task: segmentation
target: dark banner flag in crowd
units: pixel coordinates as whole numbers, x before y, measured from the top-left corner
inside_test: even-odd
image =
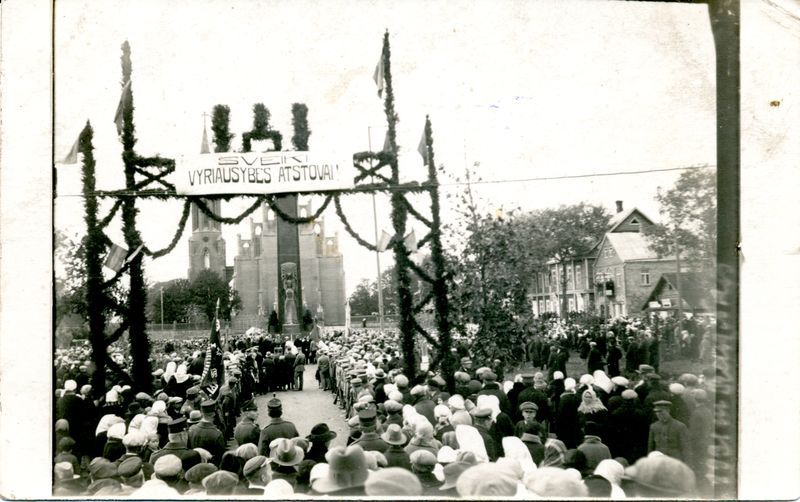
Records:
[[[221,331],[219,317],[219,299],[217,299],[214,318],[211,329],[209,341],[206,353],[204,366],[200,385],[212,399],[215,398],[224,377],[224,369],[222,359],[222,349],[220,333]]]

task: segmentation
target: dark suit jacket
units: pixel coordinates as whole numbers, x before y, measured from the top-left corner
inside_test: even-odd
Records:
[[[203,448],[212,454],[214,464],[218,465],[225,450],[226,446],[224,436],[221,430],[212,423],[201,421],[189,428],[188,437],[188,448]]]
[[[360,438],[353,443],[361,446],[364,451],[377,451],[383,453],[389,449],[389,445],[374,431],[363,432]]]
[[[269,445],[274,439],[281,438],[291,439],[299,435],[295,426],[292,422],[286,421],[281,418],[272,418],[270,422],[261,430],[258,443],[259,451],[259,455],[269,456],[270,450]]]

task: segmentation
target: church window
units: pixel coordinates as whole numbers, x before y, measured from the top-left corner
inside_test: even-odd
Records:
[[[208,249],[205,249],[203,255],[203,267],[206,269],[210,269],[211,265],[210,260],[210,254]]]
[[[302,218],[306,218],[308,215],[307,209],[305,208],[301,208],[300,213],[300,217]]]
[[[275,219],[275,215],[274,211],[270,209],[267,214],[267,217],[270,221]]]
[[[262,233],[262,229],[261,225],[256,225],[254,231],[254,232],[256,236],[260,236]]]

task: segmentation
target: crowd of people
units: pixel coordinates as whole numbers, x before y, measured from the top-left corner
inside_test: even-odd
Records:
[[[457,343],[459,367],[450,390],[443,375],[428,370],[406,375],[397,333],[366,329],[323,333],[317,341],[251,332],[225,339],[222,350],[222,375],[208,383],[205,361],[208,339],[155,341],[151,393],[138,392],[120,380],[98,399],[91,388],[90,348],[77,342],[56,352],[56,401],[53,493],[57,496],[128,496],[141,499],[225,495],[274,498],[364,496],[475,498],[480,497],[692,498],[708,494],[713,430],[713,381],[701,372],[670,375],[659,373],[659,347],[664,332],[633,323],[587,326],[545,321],[522,349],[526,370],[520,372],[496,359],[473,361],[468,340]],[[320,423],[300,432],[291,420],[308,410],[286,408],[274,395],[267,400],[266,415],[261,417],[254,398],[280,390],[302,390],[306,365],[312,365],[317,384],[344,413],[350,430],[347,438],[338,438],[329,423]],[[114,347],[109,356],[122,368],[131,362],[123,347]],[[587,369],[570,373],[570,356],[577,356]],[[680,347],[680,332],[668,342]]]

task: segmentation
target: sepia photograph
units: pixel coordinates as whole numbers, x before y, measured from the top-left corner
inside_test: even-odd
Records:
[[[752,219],[742,208],[754,199],[741,159],[770,168],[773,156],[789,142],[798,93],[787,80],[779,89],[762,83],[756,108],[744,103],[742,52],[754,51],[741,35],[745,11],[759,28],[779,25],[786,47],[799,47],[800,8],[792,1],[629,2],[625,1],[363,2],[57,0],[51,3],[50,169],[44,168],[47,250],[41,358],[49,367],[39,378],[36,439],[50,474],[38,481],[38,496],[149,499],[263,498],[540,499],[733,499],[757,495],[742,488],[743,386],[743,285],[755,280],[744,261],[759,262],[765,249],[782,255],[794,272],[800,245],[791,231],[771,245],[746,246]],[[20,425],[14,414],[4,397],[2,424]],[[754,157],[742,144],[743,135],[768,153]],[[798,447],[796,430],[783,437],[789,450]],[[3,382],[22,372],[3,363]],[[3,497],[24,498],[31,492],[5,489]],[[789,291],[770,309],[793,305]],[[29,206],[15,204],[12,227]],[[781,190],[778,176],[761,191]],[[792,201],[786,224],[798,223]],[[12,201],[4,192],[4,223]],[[788,405],[787,426],[798,406]],[[781,392],[792,393],[789,375]]]

